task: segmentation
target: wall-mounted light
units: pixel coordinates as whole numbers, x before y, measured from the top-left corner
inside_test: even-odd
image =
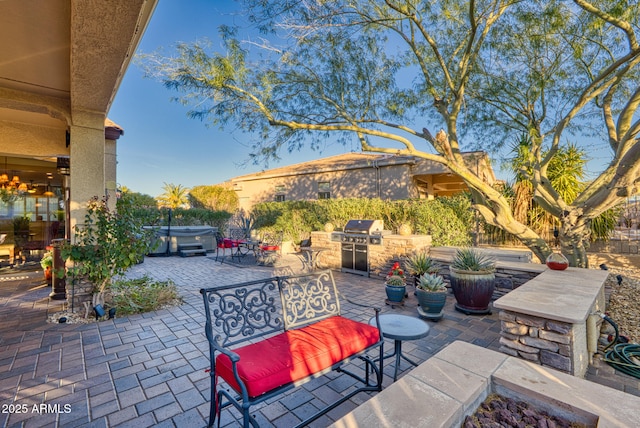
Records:
[[[67,176],[70,175],[70,158],[68,157],[57,157],[57,170],[59,174]]]

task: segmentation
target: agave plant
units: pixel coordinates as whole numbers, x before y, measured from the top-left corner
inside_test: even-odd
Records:
[[[419,277],[427,273],[434,273],[438,271],[438,268],[430,256],[428,256],[426,252],[420,252],[412,255],[408,257],[404,264],[405,270],[414,276]]]
[[[451,265],[454,269],[461,271],[492,272],[495,272],[495,262],[493,259],[477,250],[470,248],[462,248],[457,251],[453,259]]]
[[[443,279],[441,276],[434,274],[426,273],[419,277],[419,279],[417,287],[422,290],[426,291],[435,292],[445,291],[446,287]]]

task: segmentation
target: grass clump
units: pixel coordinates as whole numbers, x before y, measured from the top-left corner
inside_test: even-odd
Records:
[[[154,311],[170,305],[177,305],[183,303],[176,286],[172,281],[160,281],[154,280],[147,276],[136,279],[122,279],[114,282],[110,289],[112,296],[112,301],[109,306],[117,308],[118,315],[126,315]]]

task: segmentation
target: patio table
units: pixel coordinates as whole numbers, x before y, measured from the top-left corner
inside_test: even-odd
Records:
[[[417,367],[419,365],[407,357],[402,352],[402,341],[407,340],[415,340],[425,337],[429,334],[430,328],[428,324],[421,319],[405,315],[395,314],[383,314],[379,316],[379,320],[383,336],[394,340],[394,352],[384,356],[383,359],[391,358],[395,356],[395,363],[394,382],[396,381],[401,358],[413,365]],[[372,317],[369,321],[369,324],[376,326],[376,318]]]
[[[320,254],[324,251],[331,250],[327,247],[300,247],[301,254],[297,254],[301,261],[303,265],[303,269],[306,271],[313,271],[320,268],[319,262],[319,258]]]

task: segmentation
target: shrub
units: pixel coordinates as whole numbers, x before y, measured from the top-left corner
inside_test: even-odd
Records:
[[[84,223],[81,227],[75,226],[76,242],[72,244],[65,244],[62,248],[61,252],[63,259],[69,259],[74,262],[74,266],[68,269],[73,276],[85,276],[95,285],[95,291],[102,292],[111,285],[112,279],[140,261],[151,248],[151,238],[153,231],[143,229],[142,222],[132,214],[130,202],[126,201],[119,201],[116,211],[111,211],[107,205],[107,199],[95,197],[89,201]]]
[[[115,307],[118,315],[127,315],[152,311],[160,309],[166,305],[172,304],[181,303],[181,298],[174,283],[170,281],[156,281],[147,276],[137,279],[121,279],[114,282],[111,288],[112,298],[110,306]]]
[[[434,246],[446,245],[466,246],[471,243],[471,231],[474,224],[473,215],[469,196],[465,194],[452,197],[443,197],[428,201],[422,200],[384,201],[380,199],[363,198],[335,199],[312,201],[265,202],[255,205],[251,212],[255,217],[255,229],[260,230],[283,231],[285,240],[297,242],[309,237],[311,231],[323,230],[323,225],[328,222],[336,226],[336,230],[341,230],[349,219],[383,219],[386,229],[396,229],[401,223],[408,223],[415,232],[421,234],[430,234]]]

